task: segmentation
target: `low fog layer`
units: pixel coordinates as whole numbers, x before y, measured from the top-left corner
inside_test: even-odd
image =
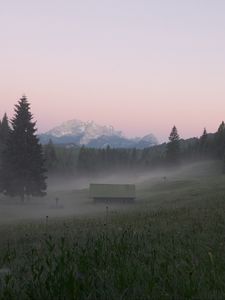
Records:
[[[131,205],[127,204],[119,204],[93,203],[93,200],[89,198],[88,188],[90,183],[100,183],[123,184],[130,183],[136,185],[137,193],[137,198],[135,202],[137,204],[141,202],[139,195],[143,189],[149,188],[158,183],[167,182],[175,180],[189,179],[210,175],[214,169],[212,168],[213,162],[202,163],[192,164],[180,167],[175,170],[158,170],[138,175],[136,171],[129,174],[120,173],[89,178],[49,178],[48,183],[48,191],[47,196],[40,198],[34,198],[26,199],[25,203],[21,203],[20,199],[7,197],[0,195],[0,222],[10,222],[24,220],[40,219],[45,221],[47,215],[49,218],[58,217],[94,215],[106,212],[106,206],[109,206],[110,211],[120,211],[125,210]],[[151,197],[149,197],[149,201],[151,201]]]

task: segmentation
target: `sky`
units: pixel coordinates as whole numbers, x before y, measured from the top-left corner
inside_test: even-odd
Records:
[[[104,125],[112,125],[129,137],[140,136],[152,133],[161,141],[166,141],[172,127],[175,124],[182,139],[201,135],[204,127],[210,132],[215,132],[225,115],[225,0],[219,0],[38,0],[0,0],[0,118],[5,111],[12,118],[14,106],[23,94],[27,95],[39,132],[44,132],[65,121],[78,118],[83,121],[92,121]]]

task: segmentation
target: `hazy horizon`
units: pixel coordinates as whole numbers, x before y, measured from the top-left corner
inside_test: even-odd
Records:
[[[130,138],[142,137],[146,136],[150,134],[153,134],[157,139],[159,144],[165,142],[167,142],[172,128],[170,128],[168,132],[168,136],[163,139],[158,137],[152,132],[147,132],[146,130],[146,134],[140,135],[129,135],[124,132],[125,131],[120,130],[120,128],[116,128],[111,124],[104,124],[96,123],[95,121],[91,120],[79,120],[75,118],[76,119],[68,120],[67,120],[63,122],[57,124],[54,128],[50,128],[46,130],[43,132],[38,131],[38,134],[44,134],[53,129],[64,124],[65,123],[75,120],[80,121],[86,123],[93,122],[97,124],[97,125],[104,126],[112,126],[116,132],[121,131],[123,137],[124,136]],[[191,138],[195,137],[199,137],[203,134],[202,133],[201,131],[200,133],[195,135],[195,136],[186,137],[180,136],[181,139]],[[213,131],[211,132],[207,131],[207,133],[214,133]],[[216,133],[216,130],[215,131]],[[178,133],[179,135],[179,132]]]
[[[225,73],[225,20],[224,16],[225,2],[221,0],[195,0],[185,1],[175,0],[141,1],[127,0],[64,1],[42,0],[37,2],[25,0],[17,2],[10,0],[1,4],[0,18],[1,30],[0,35],[2,46],[0,50],[1,63],[0,118],[6,111],[10,118],[13,113],[13,108],[23,93],[27,95],[39,132],[45,132],[67,120],[76,119],[84,121],[92,120],[100,125],[111,125],[129,137],[140,136],[153,133],[160,142],[166,140],[174,123],[181,137],[186,138],[201,135],[204,127],[210,132],[215,132],[225,115],[225,87],[224,83]]]

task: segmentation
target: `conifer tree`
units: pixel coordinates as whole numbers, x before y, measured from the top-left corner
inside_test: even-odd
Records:
[[[32,121],[33,117],[30,111],[30,105],[24,95],[15,106],[15,113],[13,118],[11,121],[12,129],[10,132],[6,148],[3,153],[2,172],[2,176],[1,180],[4,194],[12,196],[19,196],[23,201],[25,196],[44,196],[46,193],[46,177],[45,175],[46,171],[44,167],[44,160],[42,151],[42,147],[36,134],[36,122]]]
[[[1,179],[3,171],[2,166],[3,158],[3,154],[6,148],[7,143],[10,131],[10,129],[7,114],[6,116],[6,112],[3,117],[2,121],[0,121],[0,193],[2,190],[2,184]]]
[[[167,144],[166,154],[167,162],[171,164],[177,163],[179,161],[180,155],[180,138],[176,127],[174,125],[173,127],[170,134],[169,138],[169,142]]]
[[[131,152],[130,159],[130,167],[136,167],[137,161],[137,152],[136,148],[133,148]]]
[[[77,169],[80,174],[86,173],[89,168],[88,163],[88,152],[84,145],[82,145],[82,147],[80,149],[78,157],[77,165]]]
[[[5,143],[8,138],[9,133],[10,129],[8,119],[7,114],[5,113],[1,122],[0,131],[0,141],[4,143]]]
[[[216,156],[221,159],[222,158],[223,158],[225,150],[225,124],[223,120],[222,122],[219,126],[215,136],[216,152]]]
[[[44,154],[45,158],[46,166],[49,171],[53,171],[56,167],[58,161],[54,145],[51,139],[50,138],[48,143],[44,148]]]
[[[199,151],[201,155],[206,155],[207,153],[208,139],[208,135],[206,129],[207,128],[204,128],[203,133],[199,140]]]
[[[149,167],[149,148],[144,148],[142,151],[141,159],[141,163],[143,167],[144,168]]]
[[[7,114],[6,116],[6,112],[3,117],[2,121],[0,121],[0,155],[1,157],[2,152],[4,149],[8,139],[10,130]]]

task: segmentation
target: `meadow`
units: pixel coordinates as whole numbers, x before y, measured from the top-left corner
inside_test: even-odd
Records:
[[[5,198],[1,203],[0,248],[0,299],[34,299],[58,300],[65,299],[219,299],[225,299],[225,175],[221,175],[221,162],[210,161],[186,166],[172,172],[158,172],[144,175],[137,179],[137,201],[131,205],[93,204],[89,198],[87,188],[60,191],[55,188],[50,191],[48,205],[29,203],[23,206],[11,202],[7,206]],[[59,196],[63,207],[55,210],[49,206],[56,196]],[[18,212],[6,217],[6,211],[18,207]],[[77,199],[76,206],[71,206],[72,199]],[[24,218],[16,218],[22,213]]]

